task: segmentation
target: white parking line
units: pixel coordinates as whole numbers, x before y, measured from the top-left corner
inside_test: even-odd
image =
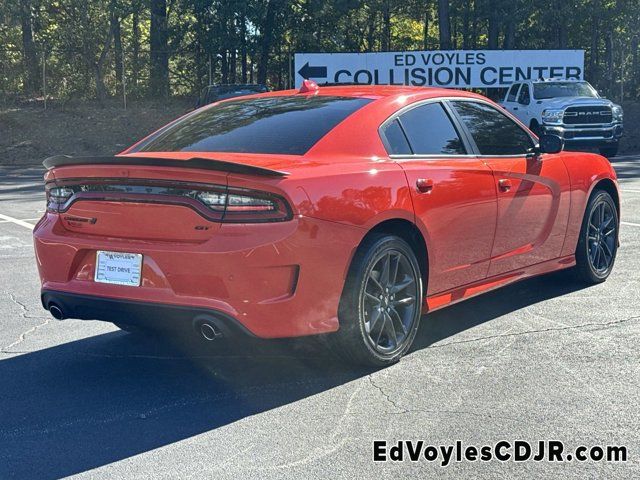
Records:
[[[631,226],[640,227],[640,224],[636,223],[621,221],[620,223],[623,225]]]
[[[27,218],[19,219],[22,221],[27,222],[36,221],[40,220],[41,217],[36,217],[38,218]],[[8,220],[0,220],[0,223],[12,223]]]
[[[625,193],[629,192],[630,193],[640,193],[640,190],[628,189],[622,188],[621,191]]]
[[[34,225],[26,222],[26,221],[14,218],[0,213],[0,220],[4,220],[4,221],[16,224],[29,229],[32,230],[36,226]]]

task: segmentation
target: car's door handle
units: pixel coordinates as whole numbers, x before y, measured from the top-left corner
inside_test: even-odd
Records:
[[[518,107],[513,107],[513,110],[518,110]]]
[[[512,185],[511,181],[508,179],[500,179],[498,182],[499,189],[503,192],[507,192],[511,189]]]
[[[416,183],[416,188],[418,192],[423,193],[430,193],[433,189],[434,184],[432,179],[417,178]]]

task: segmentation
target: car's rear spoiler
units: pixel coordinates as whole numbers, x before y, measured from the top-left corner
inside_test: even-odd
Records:
[[[108,156],[86,157],[72,157],[64,155],[59,155],[50,157],[44,160],[43,164],[48,170],[58,167],[74,165],[110,165],[151,166],[159,166],[202,169],[252,175],[278,177],[287,176],[288,172],[281,171],[250,165],[225,161],[195,157],[184,160],[180,160],[165,158],[142,157],[132,156]]]

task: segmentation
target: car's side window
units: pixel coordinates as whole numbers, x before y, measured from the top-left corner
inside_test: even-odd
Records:
[[[511,87],[508,92],[507,99],[508,102],[515,102],[517,97],[518,89],[521,85],[518,83],[514,83]]]
[[[460,137],[448,115],[440,103],[428,103],[411,109],[399,116],[399,120],[409,142],[414,154],[421,155],[437,154],[454,155],[464,155],[466,151]]]
[[[530,96],[529,85],[527,84],[523,84],[523,85],[518,98],[518,103],[522,104],[523,105],[528,105],[530,102]]]
[[[386,146],[389,151],[389,154],[404,155],[408,155],[412,153],[411,148],[403,131],[399,123],[398,119],[395,119],[384,127],[383,134],[386,140]]]
[[[528,153],[534,144],[530,135],[515,122],[494,107],[482,102],[464,101],[451,101],[452,106],[458,114],[471,134],[481,155],[519,155]]]

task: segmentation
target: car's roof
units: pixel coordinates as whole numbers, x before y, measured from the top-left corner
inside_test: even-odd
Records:
[[[260,94],[261,97],[272,96],[295,95],[305,95],[303,94],[350,97],[369,98],[374,99],[388,97],[395,97],[405,95],[418,95],[426,97],[477,97],[477,95],[466,91],[453,89],[432,87],[403,86],[383,85],[342,85],[340,86],[319,86],[317,90],[311,90],[304,93],[297,89],[283,90],[276,91]]]

